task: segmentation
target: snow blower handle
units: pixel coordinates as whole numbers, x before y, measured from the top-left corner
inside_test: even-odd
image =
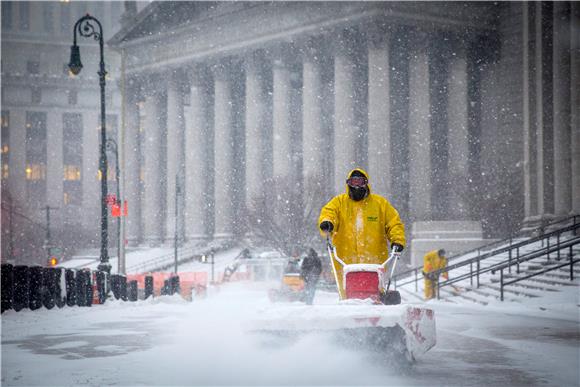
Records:
[[[345,262],[340,259],[337,255],[335,246],[332,243],[330,237],[330,233],[327,232],[326,235],[327,245],[327,249],[331,260],[335,260],[339,263],[344,267],[346,265]]]
[[[387,263],[394,259],[394,263],[393,263],[389,277],[388,283],[387,284],[386,291],[387,293],[390,287],[391,281],[393,277],[397,263],[401,255],[401,252],[394,249],[393,248],[389,257],[382,265],[386,267]]]

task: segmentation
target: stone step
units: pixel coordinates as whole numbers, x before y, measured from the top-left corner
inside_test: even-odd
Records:
[[[451,300],[455,298],[459,298],[482,305],[486,305],[490,302],[488,300],[484,300],[479,297],[475,296],[469,292],[460,290],[458,291],[453,290],[449,290],[445,287],[440,289],[440,297],[447,300]],[[446,293],[446,297],[442,296]]]
[[[504,299],[506,298],[506,294],[511,294],[516,296],[532,298],[536,298],[540,297],[543,293],[520,287],[514,287],[513,285],[504,286]],[[489,284],[482,285],[482,287],[487,287],[496,290],[499,294],[500,290],[501,292],[499,284],[487,283]]]

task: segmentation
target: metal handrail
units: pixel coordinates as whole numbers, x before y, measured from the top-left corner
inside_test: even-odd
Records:
[[[448,261],[463,257],[463,256],[477,252],[479,257],[481,255],[481,251],[490,249],[495,246],[502,246],[509,242],[511,244],[514,239],[522,238],[540,231],[544,236],[544,231],[546,228],[554,226],[561,223],[568,223],[571,219],[574,225],[578,224],[576,219],[580,217],[577,215],[573,215],[562,219],[550,221],[543,224],[533,229],[527,230],[521,230],[514,234],[501,240],[492,242],[484,245],[449,257]],[[398,273],[393,277],[397,280],[403,279],[406,277],[410,277],[414,274],[416,278],[421,267],[419,267]],[[411,282],[406,282],[399,285],[400,286]]]
[[[562,249],[568,248],[570,249],[569,258],[569,262],[559,264],[537,272],[532,273],[522,277],[518,277],[506,282],[503,281],[504,276],[503,271],[505,267],[500,268],[500,300],[503,301],[504,299],[504,292],[503,290],[505,286],[513,284],[530,278],[556,270],[569,265],[570,267],[570,280],[573,281],[574,279],[574,264],[580,262],[580,258],[574,259],[573,254],[573,246],[580,244],[580,237],[573,240],[563,244],[567,246],[559,246],[558,251]]]
[[[560,235],[566,232],[580,229],[580,223],[576,223],[577,216],[573,216],[565,219],[569,220],[573,218],[573,224],[569,226],[555,230],[549,233],[540,235],[512,245],[512,239],[507,239],[511,242],[509,245],[486,253],[467,260],[462,261],[451,266],[431,272],[430,275],[436,278],[443,273],[469,265],[470,267],[470,273],[464,278],[471,278],[471,285],[473,285],[473,277],[477,277],[477,286],[479,286],[479,276],[482,272],[480,266],[481,261],[494,256],[507,252],[509,253],[508,261],[512,262],[512,251],[516,250],[518,258],[520,248],[539,241],[547,240],[549,245],[549,241],[551,237],[556,236],[559,244]],[[415,273],[415,278],[402,283],[395,281],[395,286],[403,286],[415,282],[415,291],[418,291],[418,283],[419,279],[418,272],[421,268],[415,268],[409,272]],[[473,264],[476,264],[476,270],[473,270]],[[425,278],[422,274],[420,278]],[[550,225],[552,225],[559,222],[555,222]],[[464,253],[464,255],[469,253]]]
[[[547,246],[526,254],[507,262],[501,262],[494,265],[479,269],[479,275],[489,272],[495,273],[494,272],[503,270],[515,265],[518,266],[517,272],[519,275],[519,264],[561,250],[580,243],[580,237],[579,237],[554,245],[551,247]],[[471,273],[465,273],[465,274],[443,281],[438,284],[439,288],[473,277]]]

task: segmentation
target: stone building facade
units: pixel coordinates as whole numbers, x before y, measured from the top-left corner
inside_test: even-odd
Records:
[[[89,12],[102,23],[105,40],[120,29],[119,15],[123,12],[123,4],[119,2],[17,2],[3,1],[1,5],[2,17],[2,75],[2,258],[27,263],[45,263],[44,241],[47,222],[46,206],[50,207],[50,228],[54,245],[75,247],[97,246],[99,242],[100,196],[99,171],[100,93],[98,77],[99,50],[98,41],[78,37],[84,69],[76,78],[69,75],[68,64],[73,37],[73,26],[78,19]],[[120,59],[117,53],[105,47],[105,59],[107,74],[106,95],[107,130],[109,138],[116,139],[120,123],[120,101],[117,82],[120,68]],[[115,193],[115,157],[109,152],[109,191]]]
[[[108,42],[126,58],[126,195],[133,208],[127,222],[127,236],[131,243],[156,245],[174,236],[175,192],[183,192],[184,236],[189,241],[236,237],[245,221],[239,210],[252,202],[268,179],[303,186],[314,181],[322,187],[321,200],[342,191],[346,174],[352,167],[361,166],[369,171],[373,190],[389,198],[403,217],[411,237],[412,263],[417,264],[425,250],[444,246],[452,252],[482,244],[484,237],[499,238],[523,227],[580,212],[579,29],[578,3],[396,2],[152,2]]]

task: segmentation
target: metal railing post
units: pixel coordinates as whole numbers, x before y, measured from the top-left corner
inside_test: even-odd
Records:
[[[440,288],[438,279],[436,284],[437,288],[437,298],[439,301],[440,297]],[[434,282],[433,287],[435,288],[435,284]],[[432,289],[434,290],[436,289],[434,289]]]
[[[473,262],[470,262],[470,286],[473,287],[473,270],[472,266]]]
[[[510,274],[511,272],[511,266],[512,254],[512,250],[510,249],[508,253],[508,264],[509,262],[508,270]]]
[[[520,263],[519,256],[520,258],[519,251],[519,247],[517,247],[516,250],[517,267],[517,271],[516,269],[517,274],[520,274]]]
[[[480,266],[480,261],[478,258],[477,263],[477,288],[479,288],[480,284],[479,278]]]
[[[500,269],[500,300],[503,301],[504,301],[503,286],[503,269],[504,268]]]
[[[574,280],[573,263],[574,262],[573,255],[573,249],[571,244],[570,249],[570,255],[569,253],[570,261],[570,280],[572,281]]]
[[[546,246],[547,252],[547,260],[550,261],[550,236],[548,236],[547,241],[547,248]]]

